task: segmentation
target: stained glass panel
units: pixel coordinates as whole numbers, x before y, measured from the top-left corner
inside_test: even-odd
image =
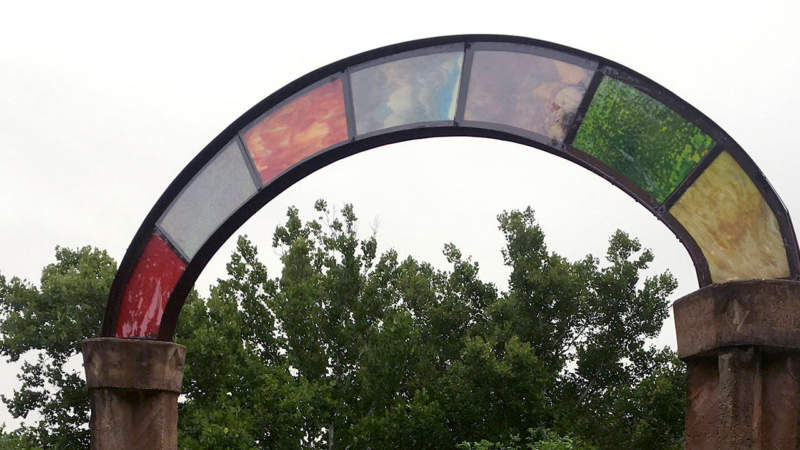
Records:
[[[537,55],[507,51],[474,51],[464,118],[468,120],[501,124],[523,129],[540,135],[548,141],[563,141],[594,72],[576,65]]]
[[[713,139],[681,116],[656,100],[636,89],[610,77],[604,77],[595,94],[573,143],[574,147],[598,159],[623,175],[661,202],[681,183],[700,160],[714,145]]]
[[[219,152],[189,183],[159,220],[159,228],[168,235],[172,244],[178,247],[190,261],[202,245],[221,224],[248,199],[258,191],[250,173],[248,164],[238,144],[237,138]]]
[[[773,212],[749,177],[728,153],[722,152],[683,194],[670,209],[670,213],[683,225],[700,247],[708,263],[713,283],[747,279],[769,279],[787,277],[789,273],[787,257],[777,220]]]
[[[243,140],[265,184],[294,164],[319,151],[347,140],[348,136],[342,85],[341,79],[334,79],[303,94],[285,104],[258,121],[244,133]]]
[[[185,269],[185,264],[166,244],[158,235],[152,235],[137,263],[125,289],[121,303],[116,325],[116,337],[125,337],[150,336],[157,334],[164,308],[175,284]]]
[[[464,51],[453,52],[428,54],[388,62],[354,71],[351,75],[351,81],[357,134],[363,134],[390,127],[422,122],[454,120]]]

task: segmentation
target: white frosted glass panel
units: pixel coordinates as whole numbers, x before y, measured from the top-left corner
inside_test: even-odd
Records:
[[[238,143],[235,139],[221,150],[189,183],[159,220],[159,228],[166,233],[173,245],[177,246],[185,256],[191,260],[203,244],[220,225],[247,200],[256,193],[257,189]]]

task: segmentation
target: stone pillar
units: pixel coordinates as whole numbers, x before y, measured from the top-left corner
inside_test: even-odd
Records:
[[[678,345],[678,355],[687,365],[686,450],[708,449],[799,449],[798,426],[800,399],[800,282],[785,280],[765,280],[736,282],[707,286],[676,301],[673,305]]]
[[[177,399],[181,389],[186,348],[171,342],[136,339],[97,338],[84,341],[82,347],[87,383],[91,400],[91,418],[90,425],[92,448],[98,450],[125,449],[172,450],[177,448]]]

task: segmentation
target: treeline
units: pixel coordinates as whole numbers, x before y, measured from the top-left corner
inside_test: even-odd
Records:
[[[188,347],[179,422],[180,448],[237,448],[508,449],[670,449],[683,447],[684,368],[670,349],[647,346],[646,340],[657,335],[668,313],[668,297],[677,286],[669,272],[642,279],[654,255],[621,230],[611,236],[604,263],[590,255],[572,262],[549,250],[531,209],[505,212],[497,216],[505,241],[503,257],[511,272],[506,293],[480,279],[479,266],[450,243],[443,247],[450,268],[443,271],[410,257],[403,259],[392,249],[379,254],[377,236],[360,237],[352,205],[334,211],[323,201],[315,203],[316,220],[303,221],[298,210],[290,207],[285,224],[276,229],[272,245],[281,251],[281,273],[270,274],[247,237],[240,237],[223,279],[218,280],[205,299],[192,292],[181,314],[176,340]],[[4,401],[15,418],[35,414],[33,424],[15,431],[0,430],[0,443],[7,448],[87,448],[89,404],[81,373],[66,363],[79,354],[79,341],[97,335],[116,263],[104,251],[86,247],[79,249],[57,248],[56,262],[45,267],[39,285],[0,275],[0,351],[9,360],[25,359],[16,391]]]

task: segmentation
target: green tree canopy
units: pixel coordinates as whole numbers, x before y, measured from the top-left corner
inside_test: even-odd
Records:
[[[683,433],[684,369],[671,350],[648,346],[647,340],[657,335],[667,314],[667,299],[677,285],[670,273],[642,278],[654,255],[621,230],[612,235],[604,263],[591,255],[572,262],[549,250],[531,209],[501,213],[497,218],[506,243],[502,256],[510,270],[507,292],[480,278],[479,266],[452,244],[445,244],[446,271],[388,249],[379,254],[377,236],[359,237],[356,214],[350,204],[336,211],[319,200],[312,220],[303,221],[297,208],[288,209],[286,222],[275,230],[272,245],[281,252],[281,273],[270,275],[249,239],[240,236],[224,277],[213,286],[207,299],[193,292],[186,301],[175,340],[188,346],[179,424],[180,448],[445,448],[490,449],[647,448],[680,448]],[[87,444],[88,400],[81,374],[67,363],[77,355],[79,342],[98,333],[106,295],[117,266],[105,252],[88,248],[56,250],[56,263],[46,266],[39,285],[0,276],[0,351],[10,361],[25,356],[18,389],[4,401],[14,417],[37,416],[33,426],[0,435],[11,442],[29,442],[47,448],[84,448]]]

